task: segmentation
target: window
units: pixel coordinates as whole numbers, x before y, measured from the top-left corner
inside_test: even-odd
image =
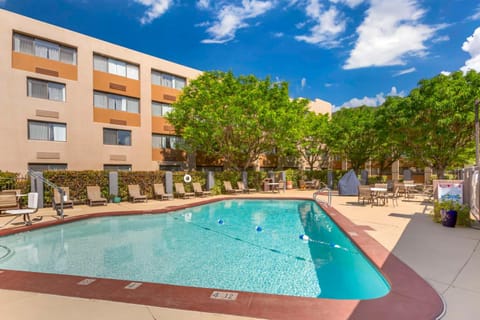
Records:
[[[138,65],[131,64],[123,61],[98,55],[94,55],[94,70],[100,71],[137,80],[139,79],[139,69]]]
[[[156,134],[152,134],[152,148],[159,149],[178,149],[178,145],[184,140],[182,138],[178,136],[166,135]]]
[[[41,163],[29,163],[28,166],[28,168],[33,170],[36,171],[44,171],[63,170],[67,170],[67,164],[59,164]]]
[[[35,38],[19,34],[14,32],[13,39],[13,48],[15,52],[19,52],[28,54],[44,58],[74,65],[76,65],[77,61],[77,50],[74,48],[68,47],[52,42]]]
[[[110,165],[105,164],[104,166],[104,170],[107,171],[131,171],[131,165]]]
[[[166,87],[173,88],[180,90],[184,88],[186,84],[186,78],[181,77],[158,71],[152,70],[152,84]]]
[[[57,101],[65,101],[65,84],[30,78],[27,78],[27,92],[28,96],[33,97],[47,99]]]
[[[103,143],[107,145],[123,145],[130,146],[131,144],[131,131],[127,130],[123,130],[104,128],[103,131]]]
[[[28,139],[31,140],[59,141],[66,141],[66,124],[62,123],[43,122],[30,120],[28,122]]]
[[[173,107],[169,104],[152,101],[152,116],[160,116],[164,117],[165,116],[170,112],[172,111]]]
[[[100,108],[110,109],[120,111],[124,111],[132,113],[139,113],[139,99],[119,95],[103,93],[103,92],[94,91],[94,106]]]

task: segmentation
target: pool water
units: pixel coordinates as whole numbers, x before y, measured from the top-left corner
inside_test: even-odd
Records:
[[[12,235],[0,238],[0,268],[27,271],[129,280],[208,288],[310,297],[345,299],[369,299],[381,297],[390,292],[389,284],[315,202],[306,200],[227,200],[165,214],[156,214],[95,218]]]

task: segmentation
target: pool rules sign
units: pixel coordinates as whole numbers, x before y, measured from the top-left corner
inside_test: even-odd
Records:
[[[454,201],[460,204],[463,204],[463,182],[458,182],[460,183],[439,183],[438,186],[438,199],[440,202],[443,201]]]

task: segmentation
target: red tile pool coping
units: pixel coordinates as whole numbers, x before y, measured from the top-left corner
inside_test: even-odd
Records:
[[[441,298],[433,288],[410,268],[367,234],[362,226],[357,226],[335,209],[324,204],[320,204],[325,211],[377,267],[391,286],[391,291],[382,298],[367,300],[343,300],[308,298],[235,291],[228,291],[237,294],[236,299],[228,299],[231,295],[225,295],[225,299],[213,299],[211,296],[214,291],[226,291],[220,290],[142,282],[140,287],[131,281],[30,272],[4,270],[0,270],[0,289],[27,291],[65,296],[104,300],[213,313],[228,314],[257,318],[286,320],[297,319],[307,320],[316,319],[435,319],[441,315],[444,307]],[[189,205],[175,206],[154,210],[103,212],[72,217],[62,221],[57,221],[38,223],[28,227],[0,230],[0,236],[96,217],[137,214],[163,213],[233,198],[222,197],[209,199]],[[296,201],[301,198],[290,198]],[[86,279],[95,280],[81,282]]]

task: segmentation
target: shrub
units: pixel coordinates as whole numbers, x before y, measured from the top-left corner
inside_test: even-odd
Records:
[[[434,205],[433,220],[438,223],[442,222],[441,211],[442,209],[447,210],[453,210],[457,212],[457,225],[467,227],[471,226],[470,210],[469,206],[464,204],[460,204],[454,201],[444,201],[440,202],[435,200]]]

